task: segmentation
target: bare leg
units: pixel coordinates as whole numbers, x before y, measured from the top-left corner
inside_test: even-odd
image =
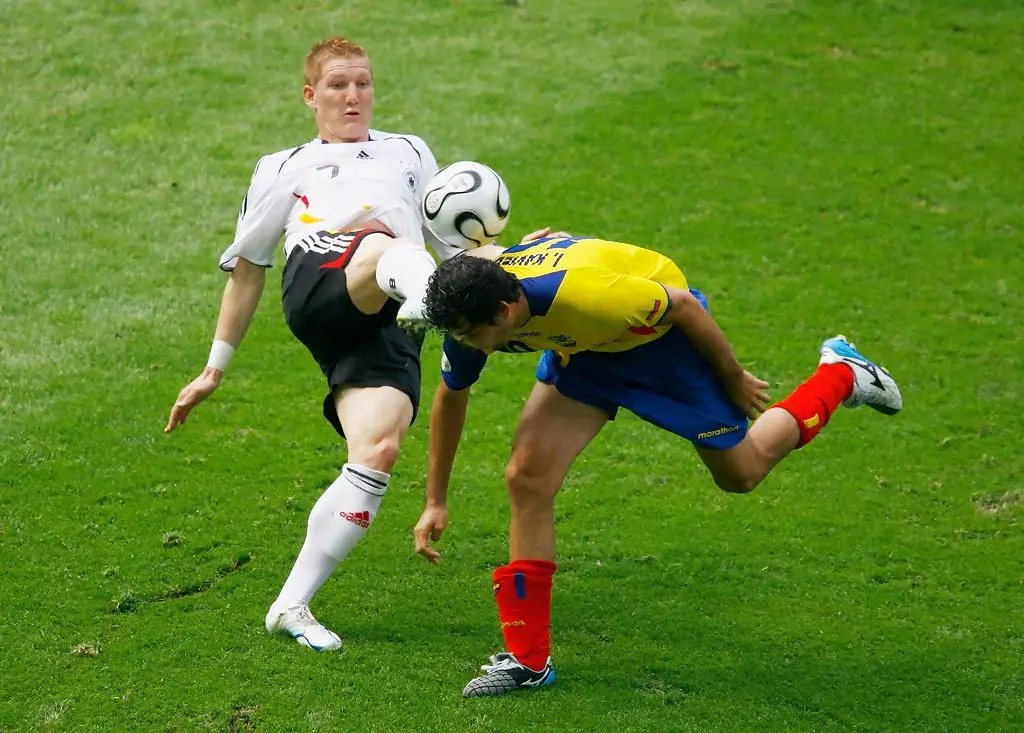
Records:
[[[830,420],[833,413],[850,394],[855,384],[853,371],[850,365],[825,361],[823,355],[823,361],[812,375],[784,399],[768,410],[756,420],[741,443],[727,450],[715,450],[697,447],[698,453],[711,472],[716,482],[723,490],[742,493],[752,491],[786,455],[810,441]]]
[[[598,409],[564,397],[551,385],[536,383],[526,404],[513,440],[512,454],[506,470],[506,482],[511,502],[510,561],[528,558],[555,561],[554,499],[575,458],[598,433],[607,421],[605,413]]]
[[[375,470],[389,473],[398,457],[400,443],[407,433],[413,419],[413,406],[409,396],[397,389],[385,386],[369,388],[348,388],[337,391],[334,396],[336,410],[346,437],[348,449],[348,463],[362,465]]]
[[[724,450],[697,447],[697,452],[710,471],[717,485],[725,491],[741,493],[752,491],[782,459],[797,447],[800,435],[796,421],[790,413],[780,408],[771,408],[757,419],[742,442],[732,448]]]

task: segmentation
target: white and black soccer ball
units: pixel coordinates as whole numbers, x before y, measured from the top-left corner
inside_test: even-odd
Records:
[[[510,194],[505,182],[493,169],[481,163],[470,161],[460,161],[444,167],[428,182],[422,205],[426,227],[439,239],[460,249],[472,249],[488,243],[502,231],[507,223],[510,211]]]

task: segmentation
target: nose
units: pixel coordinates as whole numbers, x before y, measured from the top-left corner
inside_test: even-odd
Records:
[[[346,103],[354,105],[358,102],[358,92],[355,84],[350,84],[346,86],[344,99]]]

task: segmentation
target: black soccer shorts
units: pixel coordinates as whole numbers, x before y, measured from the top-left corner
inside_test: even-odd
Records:
[[[339,388],[390,386],[408,395],[412,402],[414,419],[418,411],[421,389],[420,353],[423,338],[412,336],[396,324],[396,314],[401,304],[390,298],[379,313],[369,315],[358,310],[349,297],[345,269],[364,237],[374,233],[390,234],[373,229],[361,229],[345,232],[320,232],[318,246],[306,249],[297,246],[290,255],[282,276],[282,305],[286,321],[293,334],[309,351],[326,377],[330,389],[323,402],[323,416],[343,438],[344,433],[335,409],[333,395]]]

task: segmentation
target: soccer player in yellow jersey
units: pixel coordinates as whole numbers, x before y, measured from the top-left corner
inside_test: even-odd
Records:
[[[899,388],[886,370],[863,357],[841,335],[823,342],[817,371],[782,402],[770,406],[766,383],[744,369],[709,312],[707,302],[671,260],[646,248],[598,239],[542,236],[502,251],[492,248],[442,262],[431,278],[425,303],[426,319],[446,333],[442,374],[431,412],[427,505],[416,529],[418,551],[436,563],[440,555],[429,543],[438,540],[447,522],[447,488],[472,386],[491,351],[542,352],[537,368],[537,379],[515,434],[505,477],[511,502],[510,563],[494,571],[494,589],[507,652],[495,655],[464,691],[465,696],[491,695],[550,684],[555,679],[549,656],[551,583],[555,569],[554,498],[575,458],[621,407],[691,442],[721,489],[748,493],[790,452],[812,440],[841,403],[851,408],[864,404],[891,415],[903,408]]]

